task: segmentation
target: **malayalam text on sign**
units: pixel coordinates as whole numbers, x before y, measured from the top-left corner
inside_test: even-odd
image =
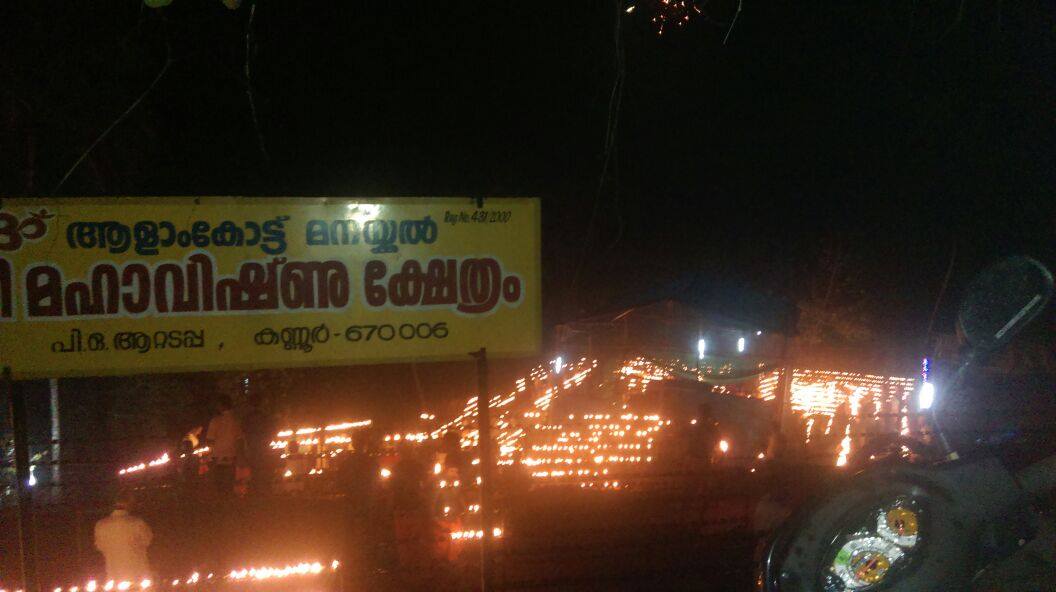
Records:
[[[18,379],[88,375],[333,365],[418,360],[463,359],[468,352],[485,346],[493,356],[531,355],[538,351],[541,337],[540,224],[538,199],[494,198],[480,202],[466,198],[191,198],[122,198],[4,199],[0,208],[0,361]]]

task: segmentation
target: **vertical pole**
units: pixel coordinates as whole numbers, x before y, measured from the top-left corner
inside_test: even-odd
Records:
[[[783,340],[781,351],[781,357],[783,365],[779,379],[779,387],[776,394],[777,412],[776,421],[779,435],[785,435],[786,429],[787,410],[790,406],[791,388],[794,376],[794,365],[791,359],[789,348],[790,337],[786,334]],[[787,461],[788,446],[785,446],[785,450],[778,450],[778,456],[785,456]],[[789,442],[788,438],[784,438],[785,442]]]
[[[782,372],[782,385],[780,391],[780,403],[778,421],[779,432],[784,434],[789,409],[790,407],[791,389],[794,378],[794,367],[791,361],[787,361]]]
[[[85,518],[84,513],[80,505],[75,506],[74,522],[75,528],[75,538],[77,554],[77,565],[82,566],[86,565],[84,553],[84,522]]]
[[[51,494],[57,499],[60,495],[61,472],[60,461],[61,452],[60,441],[61,437],[60,420],[60,407],[58,383],[58,379],[52,377],[49,381],[50,405],[51,433]]]
[[[18,525],[22,579],[25,589],[30,592],[38,592],[35,556],[36,547],[32,519],[32,500],[30,486],[30,471],[28,441],[27,400],[23,383],[12,381],[9,367],[3,370],[4,382],[8,387],[15,453],[16,476],[17,482],[16,486],[18,509]]]
[[[424,389],[423,389],[417,368],[417,364],[411,361],[410,365],[413,379],[415,384],[416,392],[419,404],[419,412],[423,412],[427,411],[427,406],[424,397]]]
[[[481,476],[481,526],[483,533],[481,541],[481,592],[491,592],[493,576],[492,549],[492,496],[493,482],[492,477],[495,463],[490,421],[490,399],[488,383],[488,367],[485,347],[472,354],[476,359],[478,378],[478,428]]]

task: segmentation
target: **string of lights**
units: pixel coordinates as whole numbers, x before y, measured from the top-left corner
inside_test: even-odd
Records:
[[[653,462],[653,431],[666,424],[657,417],[627,414],[612,422],[610,413],[587,414],[558,423],[545,420],[557,396],[582,385],[598,366],[598,361],[585,358],[566,363],[559,357],[550,364],[536,366],[524,377],[517,379],[511,392],[491,396],[488,402],[494,413],[499,465],[511,466],[514,455],[522,454],[521,462],[532,470],[532,477],[549,480],[559,477],[583,478],[607,475],[608,465],[629,465]],[[823,416],[825,435],[830,435],[838,409],[845,405],[850,418],[868,417],[875,420],[885,415],[901,414],[897,430],[904,435],[909,431],[908,403],[917,379],[837,371],[798,369],[794,370],[789,408],[807,418],[805,441],[809,443],[819,416]],[[351,448],[352,436],[347,432],[372,425],[370,418],[313,427],[289,428],[279,431],[269,445],[285,459],[295,454],[331,459]],[[695,368],[677,360],[658,360],[639,356],[623,362],[615,372],[615,380],[630,394],[645,395],[653,383],[681,378],[703,380],[715,370]],[[452,430],[461,435],[460,447],[475,448],[479,438],[476,425],[478,399],[470,396],[460,414],[432,430],[385,434],[383,442],[420,444],[437,439]],[[780,380],[779,370],[760,375],[756,396],[764,400],[774,400]],[[173,454],[166,452],[155,458],[122,468],[117,473],[124,476],[171,464]],[[841,426],[844,432],[836,464],[842,466],[851,452],[852,440],[849,426]],[[555,468],[589,464],[597,457],[605,458],[605,466],[595,470]],[[308,476],[322,475],[327,465],[322,461],[301,471]],[[435,421],[436,414],[421,413],[420,420]],[[288,467],[282,476],[288,479],[297,475]],[[204,457],[207,446],[191,452]],[[555,467],[543,472],[542,467]]]

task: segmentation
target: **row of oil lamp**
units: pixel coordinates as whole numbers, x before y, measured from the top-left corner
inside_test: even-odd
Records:
[[[217,575],[210,573],[202,574],[195,571],[185,578],[158,580],[144,578],[137,581],[125,580],[120,581],[110,580],[103,581],[91,579],[82,584],[52,587],[50,592],[120,592],[165,589],[193,589],[220,581],[225,583],[260,582],[317,576],[335,572],[339,569],[340,562],[335,560],[326,565],[320,562],[304,562],[279,566],[264,566],[235,568],[225,574]],[[0,592],[9,592],[9,589],[0,586]],[[20,588],[10,592],[23,592]]]

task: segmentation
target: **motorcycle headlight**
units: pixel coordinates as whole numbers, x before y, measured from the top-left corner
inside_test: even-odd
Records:
[[[865,517],[858,519],[853,525],[836,536],[831,546],[821,577],[824,592],[866,591],[874,590],[891,581],[918,556],[923,543],[922,523],[925,515],[920,501],[910,497],[901,497],[874,509]]]

